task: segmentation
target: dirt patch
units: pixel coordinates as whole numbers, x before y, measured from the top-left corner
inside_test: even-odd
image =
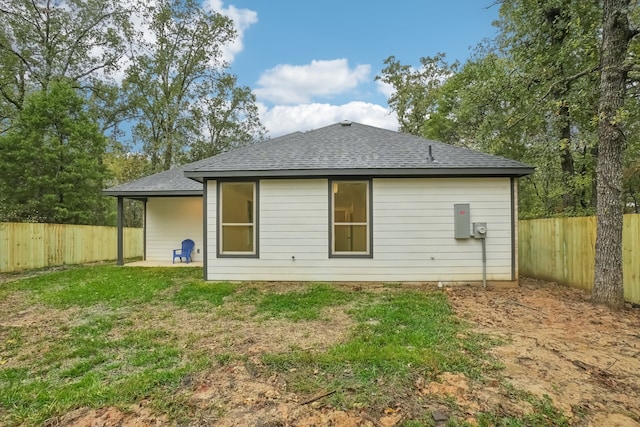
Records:
[[[505,367],[496,378],[482,385],[472,384],[461,374],[442,373],[436,382],[416,381],[415,394],[385,413],[369,414],[365,410],[343,411],[324,405],[321,400],[310,404],[303,404],[307,398],[288,391],[285,379],[276,375],[266,379],[255,374],[251,366],[259,367],[259,358],[250,359],[249,363],[228,366],[201,379],[191,398],[201,418],[219,411],[214,423],[223,426],[252,425],[282,425],[391,426],[399,424],[413,405],[409,400],[439,401],[452,398],[460,409],[459,417],[473,423],[478,412],[485,411],[525,415],[537,409],[525,401],[511,399],[503,387],[502,381],[541,399],[549,395],[553,404],[564,412],[572,425],[634,427],[640,426],[640,312],[633,308],[617,314],[591,304],[588,293],[544,282],[523,278],[520,288],[485,291],[476,287],[447,288],[446,292],[459,315],[469,321],[475,330],[502,339],[505,343],[493,349],[492,353]],[[258,325],[257,331],[245,330],[231,347],[254,355],[266,350],[282,350],[298,339],[276,345],[267,345],[275,337],[287,335],[290,322],[275,322]],[[258,337],[268,324],[269,333],[265,341]],[[308,335],[320,325],[309,325]],[[432,409],[437,410],[439,405],[430,404]],[[329,338],[339,340],[339,334]],[[309,341],[310,346],[320,343]],[[247,346],[247,336],[252,345]]]
[[[35,303],[30,303],[17,291],[0,302],[0,365],[4,368],[16,368],[20,366],[21,360],[31,358],[35,354],[44,354],[55,341],[66,334],[64,329],[70,319],[77,317],[81,310],[75,309],[57,310]]]
[[[155,415],[146,406],[146,402],[142,402],[141,404],[133,406],[125,411],[117,408],[111,407],[94,410],[83,408],[70,412],[60,419],[54,419],[48,420],[44,423],[44,427],[66,426],[83,427],[105,427],[109,426],[130,427],[139,427],[162,426],[171,424],[166,416],[159,416]]]
[[[475,288],[448,288],[447,293],[458,314],[472,323],[476,331],[508,339],[506,343],[493,349],[493,355],[504,364],[505,368],[501,373],[515,388],[529,392],[538,397],[549,396],[555,406],[563,410],[575,425],[610,426],[640,426],[640,310],[630,308],[617,314],[591,304],[589,294],[583,291],[564,287],[552,283],[523,279],[519,288],[487,291]],[[489,388],[473,392],[482,406],[488,405],[495,397]]]
[[[401,414],[387,414],[377,419],[361,411],[344,411],[306,403],[297,395],[287,390],[287,382],[277,374],[267,378],[261,378],[246,366],[261,363],[256,359],[252,359],[247,363],[236,362],[197,378],[189,379],[189,389],[181,392],[184,401],[183,405],[189,408],[188,426],[209,426],[214,425],[218,427],[259,426],[269,427],[288,426],[311,427],[320,426],[363,427],[396,426],[401,419]],[[123,410],[111,407],[96,410],[84,409],[76,410],[48,424],[63,427],[105,427],[109,426],[130,427],[176,425],[163,415],[156,415],[143,403]]]
[[[98,261],[82,264],[69,264],[45,267],[37,269],[30,269],[11,272],[0,272],[0,285],[19,280],[49,274],[54,272],[63,271],[90,266],[108,265],[114,263],[107,261]]]

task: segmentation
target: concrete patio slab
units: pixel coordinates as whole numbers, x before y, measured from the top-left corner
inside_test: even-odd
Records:
[[[203,262],[192,262],[188,263],[180,262],[173,263],[169,261],[156,261],[144,260],[142,261],[137,261],[129,263],[124,264],[125,267],[198,267],[203,268]]]

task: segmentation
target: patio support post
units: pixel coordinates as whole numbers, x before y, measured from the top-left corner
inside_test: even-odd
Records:
[[[124,219],[123,208],[123,196],[118,196],[117,199],[117,265],[121,266],[124,265],[123,248],[123,223]]]

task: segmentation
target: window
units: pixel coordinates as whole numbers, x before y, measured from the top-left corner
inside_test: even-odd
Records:
[[[256,182],[220,182],[219,199],[220,209],[219,213],[220,224],[219,255],[256,255],[256,186]]]
[[[331,255],[352,255],[371,256],[370,244],[370,208],[369,181],[331,181],[332,218]]]

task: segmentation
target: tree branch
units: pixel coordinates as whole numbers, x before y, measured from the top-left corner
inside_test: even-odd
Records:
[[[534,105],[524,115],[519,118],[512,124],[508,126],[508,129],[511,129],[520,123],[531,115],[536,109],[540,104],[543,101],[551,94],[556,87],[562,84],[570,83],[586,75],[596,71],[599,69],[599,66],[595,66],[590,69],[584,70],[571,76],[564,78],[558,80],[552,83],[542,97],[538,98]]]

